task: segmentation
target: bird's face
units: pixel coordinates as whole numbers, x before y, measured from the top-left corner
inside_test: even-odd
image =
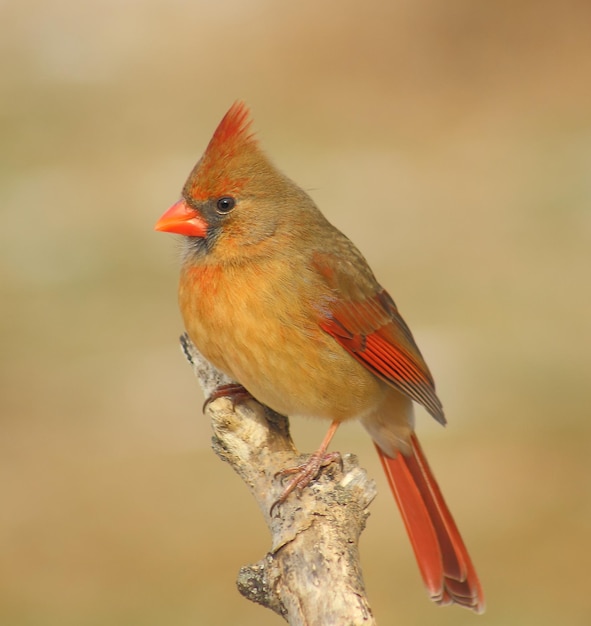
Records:
[[[221,196],[198,201],[188,197],[184,197],[169,208],[161,217],[155,226],[155,230],[205,239],[216,237],[229,219],[230,215],[236,208],[237,199],[230,195],[222,195]]]
[[[264,198],[260,198],[255,194],[237,194],[223,193],[204,199],[196,199],[185,193],[183,198],[170,207],[157,222],[155,230],[183,235],[189,238],[187,242],[188,248],[200,253],[212,253],[215,248],[216,255],[236,256],[241,250],[245,254],[248,248],[269,238],[276,232],[280,219],[280,211]]]
[[[155,226],[156,230],[183,235],[189,238],[187,249],[194,251],[195,255],[212,254],[219,260],[262,253],[263,244],[276,235],[279,245],[286,246],[290,237],[297,242],[302,230],[313,231],[316,223],[323,218],[307,194],[275,168],[261,150],[249,130],[250,121],[244,105],[236,104],[226,115],[216,130],[204,154],[194,168],[184,186],[181,199],[165,212]]]

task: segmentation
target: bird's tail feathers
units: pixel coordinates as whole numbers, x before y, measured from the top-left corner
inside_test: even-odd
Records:
[[[400,453],[394,458],[388,456],[376,445],[385,473],[402,515],[423,579],[432,599],[438,604],[443,605],[455,603],[480,613],[484,611],[484,598],[476,572],[456,525],[427,462],[416,435],[412,434],[410,440],[410,452],[406,454]]]

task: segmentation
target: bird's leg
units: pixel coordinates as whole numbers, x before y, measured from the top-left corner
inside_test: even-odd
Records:
[[[336,461],[342,462],[341,455],[337,452],[327,453],[326,451],[340,423],[341,422],[333,421],[318,450],[311,455],[306,462],[298,466],[282,470],[275,475],[282,476],[296,474],[284,489],[277,500],[271,505],[270,513],[271,517],[275,508],[285,502],[288,497],[295,489],[302,490],[313,480],[317,477],[321,469]]]
[[[237,405],[253,398],[253,397],[243,386],[238,383],[230,383],[217,386],[205,401],[202,409],[204,413],[210,403],[222,397],[227,397],[232,401],[233,409]]]

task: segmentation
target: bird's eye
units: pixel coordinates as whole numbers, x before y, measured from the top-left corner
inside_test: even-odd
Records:
[[[235,202],[234,198],[229,196],[225,196],[218,199],[216,204],[217,210],[220,214],[225,214],[230,212],[235,206]]]

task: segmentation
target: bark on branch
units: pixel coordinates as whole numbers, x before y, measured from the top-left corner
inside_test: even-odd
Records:
[[[242,479],[257,502],[272,536],[272,548],[258,563],[242,567],[237,580],[238,589],[245,597],[271,609],[284,617],[291,626],[373,626],[375,622],[366,596],[359,559],[358,540],[369,514],[367,509],[376,494],[375,484],[359,466],[356,457],[349,454],[343,455],[343,468],[337,462],[322,470],[321,475],[304,490],[293,494],[270,515],[271,507],[282,491],[282,479],[275,476],[280,470],[297,465],[307,458],[299,455],[290,436],[288,420],[253,400],[234,406],[229,398],[219,398],[207,406],[206,414],[211,420],[214,433],[213,448],[217,455],[232,466]],[[181,338],[181,345],[207,398],[217,386],[233,382],[207,363],[185,333]]]

